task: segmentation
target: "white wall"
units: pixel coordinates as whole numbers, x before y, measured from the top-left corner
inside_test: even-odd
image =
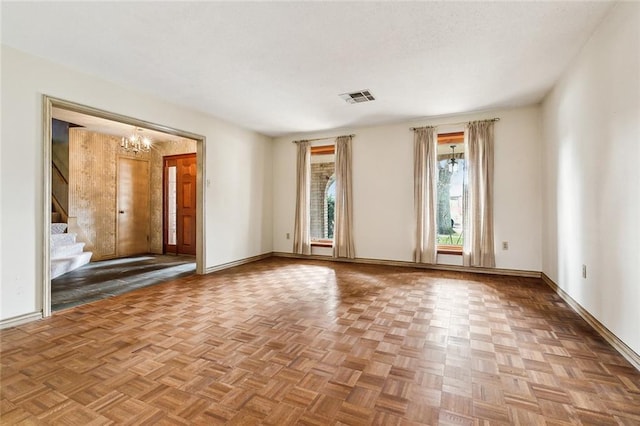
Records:
[[[495,215],[496,263],[498,268],[540,271],[541,267],[541,233],[540,140],[541,136],[539,107],[524,108],[450,117],[403,124],[340,130],[318,134],[296,135],[274,140],[274,226],[273,231],[274,251],[292,253],[292,239],[286,240],[286,233],[294,234],[296,147],[291,141],[297,139],[335,136],[354,133],[353,146],[354,237],[357,258],[412,261],[414,242],[413,172],[413,132],[409,131],[410,126],[439,124],[488,118],[498,116],[502,120],[495,125]],[[455,263],[461,257],[441,256],[440,263]],[[501,249],[501,241],[509,241],[510,248],[507,252]]]
[[[544,202],[543,271],[574,299],[636,352],[640,353],[640,228],[640,181],[638,165],[640,154],[640,3],[619,3],[610,12],[543,104],[543,182]],[[582,278],[582,264],[587,265],[587,279]]]
[[[0,225],[1,245],[0,320],[40,311],[41,255],[43,177],[42,94],[47,95],[206,136],[206,178],[212,183],[205,189],[206,207],[205,268],[272,251],[271,187],[272,147],[271,139],[203,114],[159,100],[155,98],[2,46],[2,111],[0,189],[2,211]]]

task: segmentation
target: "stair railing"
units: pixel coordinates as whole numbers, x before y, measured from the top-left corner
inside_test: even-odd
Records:
[[[67,223],[68,217],[69,184],[67,180],[53,161],[52,162],[52,173],[51,178],[52,202],[53,206],[58,213],[60,213],[62,221]]]

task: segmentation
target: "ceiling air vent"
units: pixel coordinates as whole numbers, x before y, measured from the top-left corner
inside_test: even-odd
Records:
[[[372,101],[376,99],[374,97],[369,90],[356,91],[356,92],[340,94],[339,96],[348,103],[352,104]]]

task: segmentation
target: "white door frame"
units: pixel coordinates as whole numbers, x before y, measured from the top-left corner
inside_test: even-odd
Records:
[[[47,317],[51,315],[51,269],[50,265],[51,207],[51,189],[52,111],[54,107],[97,117],[147,129],[166,133],[172,135],[196,140],[197,171],[196,186],[196,274],[205,274],[205,247],[204,243],[205,229],[205,194],[204,187],[206,138],[201,135],[165,126],[110,112],[49,96],[43,94],[43,174],[45,178],[43,183],[42,212],[43,225],[42,240],[42,257],[43,261],[41,290],[42,316]]]

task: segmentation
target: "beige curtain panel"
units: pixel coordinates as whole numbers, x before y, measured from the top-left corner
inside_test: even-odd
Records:
[[[493,216],[493,186],[494,164],[494,134],[493,129],[494,121],[484,121],[470,122],[467,126],[465,133],[465,149],[467,154],[468,174],[468,201],[464,228],[467,235],[464,241],[463,260],[465,266],[495,267]]]
[[[437,251],[436,247],[437,233],[436,215],[437,211],[437,181],[436,177],[437,169],[437,139],[434,127],[425,127],[414,130],[414,202],[416,221],[416,245],[414,253],[414,262],[435,264],[437,260]]]
[[[310,142],[306,141],[296,141],[297,149],[297,172],[296,203],[293,248],[294,253],[307,255],[311,254],[310,223],[310,208],[309,210],[310,200],[311,175],[310,168]]]
[[[355,252],[353,238],[352,192],[351,145],[352,136],[341,136],[336,139],[335,152],[335,177],[336,187],[335,214],[334,218],[335,222],[334,230],[333,257],[338,257],[355,258]]]

